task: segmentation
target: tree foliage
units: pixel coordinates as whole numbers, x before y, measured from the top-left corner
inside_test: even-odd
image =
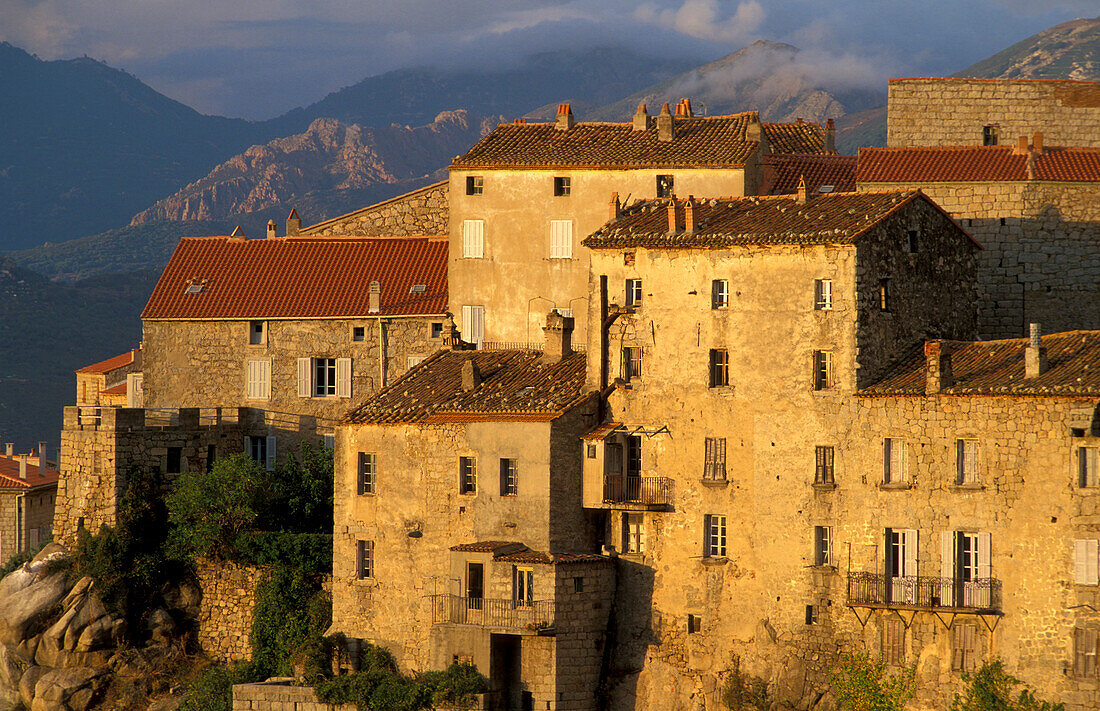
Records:
[[[906,667],[892,674],[883,660],[872,660],[867,652],[844,656],[832,675],[831,684],[842,711],[902,711],[915,692],[915,666]]]
[[[1038,699],[1031,690],[1026,687],[1014,696],[1014,689],[1023,683],[1004,670],[1003,663],[1000,659],[983,662],[982,667],[973,674],[964,673],[962,677],[966,687],[962,695],[956,694],[950,711],[1063,711],[1064,707],[1062,703],[1052,703]]]

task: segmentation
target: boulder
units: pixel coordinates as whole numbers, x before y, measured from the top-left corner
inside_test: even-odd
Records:
[[[66,669],[52,669],[43,674],[35,685],[34,699],[31,705],[31,711],[55,711],[77,708],[69,702],[85,704],[79,707],[81,711],[87,708],[95,694],[104,685],[107,670],[87,667],[77,667]],[[84,689],[91,690],[90,694],[78,694]]]
[[[77,603],[81,602],[91,588],[93,581],[90,576],[84,576],[74,585],[72,589],[66,596],[62,603],[63,609],[68,610],[75,606]]]
[[[40,636],[36,636],[25,640],[15,647],[15,651],[24,659],[29,663],[33,663],[40,640]]]
[[[117,621],[106,616],[91,623],[84,628],[72,649],[78,652],[86,652],[114,645],[114,631]]]
[[[0,685],[9,688],[16,689],[24,672],[29,665],[27,660],[22,657],[15,649],[5,645],[0,645]]]
[[[41,632],[49,620],[57,611],[58,605],[68,590],[66,573],[62,571],[52,574],[5,598],[0,598],[0,643],[15,645]]]
[[[108,625],[112,622],[105,607],[96,595],[89,593],[78,607],[73,607],[77,612],[66,628],[62,648],[71,650],[76,648],[77,642],[88,625],[102,621],[106,621]]]
[[[24,706],[30,708],[34,699],[36,684],[44,674],[51,670],[38,666],[30,666],[23,674],[19,684],[19,694]]]
[[[202,593],[201,588],[192,581],[185,581],[176,586],[166,586],[162,591],[162,596],[167,607],[171,610],[179,611],[185,618],[195,619],[199,616]]]
[[[168,646],[175,638],[177,630],[177,625],[169,612],[162,608],[157,608],[150,613],[146,620],[146,628],[150,635],[150,644],[154,646]]]

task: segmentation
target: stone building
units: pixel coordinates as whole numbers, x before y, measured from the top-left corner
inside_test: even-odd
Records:
[[[497,708],[594,709],[602,662],[608,649],[605,636],[615,590],[615,570],[610,559],[597,553],[594,517],[581,507],[581,462],[577,449],[581,434],[596,423],[596,397],[585,388],[585,354],[571,349],[572,320],[553,313],[547,319],[545,351],[517,350],[441,351],[351,413],[340,429],[336,454],[333,629],[390,648],[404,670],[442,669],[455,660],[474,662],[490,681]]]
[[[738,196],[757,194],[762,178],[761,157],[770,154],[819,154],[833,152],[833,129],[803,122],[786,124],[761,123],[756,111],[728,116],[694,117],[688,100],[682,100],[673,116],[667,105],[653,118],[642,104],[630,123],[575,123],[569,104],[560,105],[555,123],[518,122],[500,125],[449,166],[450,239],[449,268],[450,307],[467,343],[536,344],[543,314],[553,308],[569,315],[587,312],[589,255],[580,240],[605,222],[608,201],[687,195]],[[577,338],[584,341],[586,324],[579,320]]]
[[[413,237],[427,235],[447,235],[449,222],[448,201],[449,183],[442,181],[307,227],[302,227],[295,211],[287,222],[287,236],[386,237]]]
[[[138,380],[137,388],[140,388],[141,358],[141,350],[139,348],[76,370],[77,392],[76,405],[81,406],[133,406],[134,388],[134,375]]]
[[[4,452],[0,456],[0,561],[6,562],[11,556],[22,551],[35,550],[52,535],[58,476],[57,464],[47,461],[45,445],[43,441],[35,454],[15,455],[13,444],[6,444]]]

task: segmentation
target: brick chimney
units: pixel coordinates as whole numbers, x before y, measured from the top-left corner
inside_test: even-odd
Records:
[[[617,192],[613,192],[609,204],[609,220],[617,220],[621,214],[621,205]]]
[[[835,146],[835,133],[836,133],[834,121],[831,117],[826,121],[824,135],[824,143],[825,153],[834,154],[837,152]]]
[[[1041,343],[1041,333],[1040,324],[1032,322],[1029,326],[1029,342],[1025,350],[1025,379],[1031,379],[1036,378],[1047,370],[1047,360],[1046,349]]]
[[[276,224],[274,220],[270,220],[267,224],[266,235],[268,239],[277,237]]]
[[[676,198],[670,198],[667,209],[668,219],[668,235],[674,235],[677,230],[676,202]]]
[[[288,237],[297,236],[300,234],[301,224],[301,220],[296,211],[297,210],[293,208],[287,219],[286,224],[286,234]]]
[[[666,142],[674,140],[675,134],[674,120],[671,112],[668,103],[664,103],[660,113],[656,118],[656,122],[659,141]]]
[[[927,341],[924,346],[926,366],[926,380],[925,393],[929,395],[937,393],[953,384],[953,376],[951,366],[950,356],[942,351],[942,341]]]
[[[463,362],[461,373],[462,383],[462,387],[464,391],[471,391],[478,387],[482,381],[480,372],[472,357]]]
[[[805,204],[808,199],[808,191],[804,179],[804,174],[800,179],[797,189],[796,199],[796,203],[801,204]]]
[[[369,313],[378,313],[380,310],[380,282],[376,280],[370,282],[369,286],[368,301],[368,309]]]
[[[574,117],[569,103],[563,103],[558,105],[555,128],[559,130],[570,130],[574,125]]]
[[[647,112],[647,108],[646,104],[642,103],[638,105],[636,112],[633,117],[633,131],[642,131],[647,130],[650,126],[650,118]]]
[[[1028,146],[1028,140],[1027,136],[1019,136],[1016,144],[1013,149],[1013,155],[1026,155],[1029,153]]]
[[[684,213],[685,233],[689,234],[693,234],[696,228],[694,214],[693,196],[689,195],[685,205]]]
[[[571,339],[574,326],[574,318],[563,316],[555,310],[551,310],[547,315],[546,324],[543,329],[545,336],[545,345],[541,362],[547,364],[556,364],[572,353]]]
[[[1032,151],[1035,155],[1040,156],[1043,154],[1043,148],[1044,136],[1042,132],[1036,132],[1033,134],[1032,145]]]

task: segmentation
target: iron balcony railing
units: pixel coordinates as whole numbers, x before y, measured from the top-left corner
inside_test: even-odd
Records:
[[[517,601],[510,599],[491,599],[476,597],[468,597],[446,594],[430,595],[434,624],[455,624],[537,631],[552,627],[555,620],[555,605],[553,601]]]
[[[605,503],[620,503],[667,506],[671,504],[672,479],[665,477],[657,477],[622,475],[606,475],[604,481],[604,494],[603,499]]]
[[[894,608],[939,609],[999,612],[1001,606],[1001,580],[990,578],[967,580],[960,578],[922,577],[915,576],[895,577],[877,573],[863,572],[849,572],[848,577],[848,601],[850,605],[861,605]]]

